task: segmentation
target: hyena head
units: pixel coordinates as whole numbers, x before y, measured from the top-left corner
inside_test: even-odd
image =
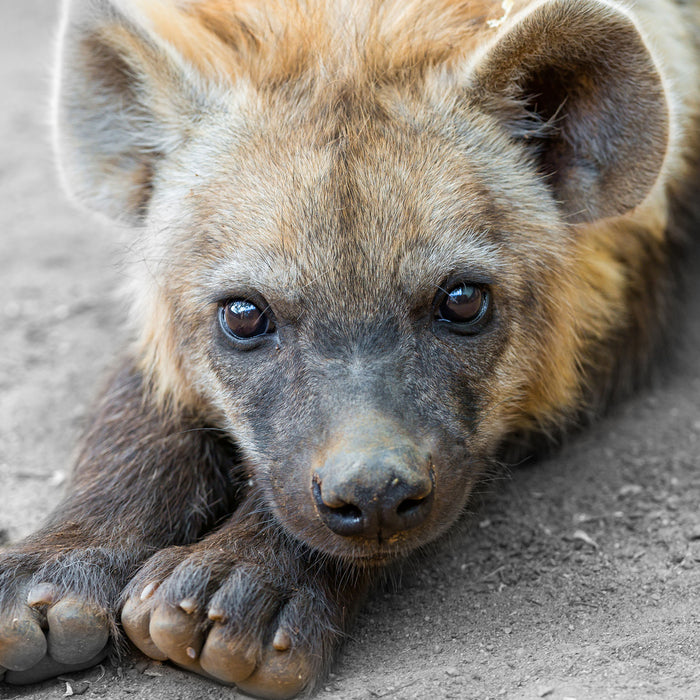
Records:
[[[498,3],[308,0],[249,2],[242,0],[83,0],[67,4],[56,110],[59,154],[69,188],[93,208],[136,226],[144,264],[135,300],[141,362],[163,400],[203,410],[238,443],[253,481],[283,528],[315,549],[365,563],[380,561],[430,541],[456,519],[484,467],[508,435],[554,425],[581,402],[581,356],[591,336],[602,333],[611,313],[590,290],[578,263],[583,230],[603,218],[622,215],[647,197],[664,165],[669,116],[662,80],[636,26],[624,11],[600,0],[524,2],[510,18]]]

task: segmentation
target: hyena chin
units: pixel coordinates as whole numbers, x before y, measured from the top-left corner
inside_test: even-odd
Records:
[[[110,381],[81,445],[69,492],[43,529],[0,554],[0,681],[24,684],[100,662],[124,632],[142,652],[266,698],[292,697],[321,678],[380,566],[435,539],[459,516],[475,483],[509,444],[560,433],[645,377],[663,335],[695,172],[700,98],[700,0],[517,0],[513,4],[487,0],[74,0],[65,3],[55,105],[56,145],[67,189],[88,207],[137,229],[133,295],[134,344]]]

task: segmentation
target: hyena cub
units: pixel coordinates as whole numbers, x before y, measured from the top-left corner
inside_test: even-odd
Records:
[[[436,538],[457,518],[480,475],[507,444],[560,430],[643,377],[659,343],[674,281],[673,257],[688,211],[682,202],[693,182],[700,98],[700,0],[515,0],[74,0],[65,3],[55,112],[57,149],[68,189],[89,207],[133,226],[139,249],[133,304],[136,340],[94,412],[66,498],[41,531],[3,552],[0,561],[0,675],[7,683],[27,683],[98,662],[122,629],[142,652],[263,697],[284,698],[312,686],[331,659],[363,594],[382,566]]]

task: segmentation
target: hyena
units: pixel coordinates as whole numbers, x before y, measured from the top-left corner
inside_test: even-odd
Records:
[[[672,313],[677,261],[691,223],[700,109],[700,0],[363,0],[70,0],[64,7],[55,104],[56,147],[67,189],[86,206],[134,228],[133,342],[107,386],[83,439],[67,495],[40,532],[3,551],[0,560],[0,677],[17,685],[95,664],[126,635],[142,652],[263,697],[284,698],[313,687],[336,651],[364,594],[384,567],[438,537],[457,519],[480,476],[513,444],[536,446],[543,436],[559,436],[647,376]]]

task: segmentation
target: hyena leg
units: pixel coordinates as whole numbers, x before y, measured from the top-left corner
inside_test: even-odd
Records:
[[[121,621],[128,636],[144,653],[158,660],[168,659],[189,670],[227,684],[234,684],[247,693],[267,698],[288,698],[311,686],[323,674],[371,580],[372,572],[315,554],[280,531],[269,514],[250,497],[217,532],[188,547],[175,547],[160,551],[146,563],[126,589]]]
[[[206,428],[204,420],[193,411],[162,409],[153,403],[137,370],[127,367],[116,374],[100,404],[92,426],[85,437],[68,495],[41,531],[0,552],[0,680],[17,684],[34,682],[66,671],[91,665],[105,655],[109,635],[116,635],[115,611],[122,588],[147,557],[162,547],[195,541],[232,510],[238,489],[231,476],[236,456],[232,444]]]

